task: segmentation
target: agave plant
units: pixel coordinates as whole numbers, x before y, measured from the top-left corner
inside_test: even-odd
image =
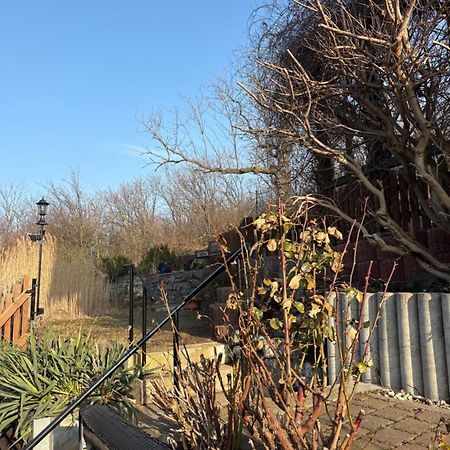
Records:
[[[31,434],[33,419],[58,415],[67,404],[84,390],[97,377],[105,371],[122,356],[126,349],[123,345],[115,343],[110,347],[99,347],[92,337],[79,332],[76,338],[63,339],[50,331],[38,339],[32,331],[25,351],[5,341],[0,341],[0,432],[13,429],[13,437],[19,441],[27,442]],[[116,409],[120,414],[129,419],[136,420],[137,413],[129,396],[132,384],[141,374],[141,367],[134,366],[127,368],[121,367],[92,394],[86,401],[91,404],[96,403],[107,404]]]

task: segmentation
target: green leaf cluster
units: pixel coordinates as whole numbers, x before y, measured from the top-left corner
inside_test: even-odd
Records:
[[[117,280],[118,277],[124,275],[128,272],[128,268],[124,266],[130,262],[129,258],[125,255],[121,254],[115,255],[105,255],[100,256],[100,270],[107,274],[109,280],[113,282]]]
[[[150,246],[145,253],[143,257],[138,266],[139,270],[144,273],[153,273],[157,272],[159,263],[162,261],[167,260],[171,262],[171,270],[177,270],[181,268],[181,261],[177,254],[170,249],[167,244],[162,244],[160,245]]]
[[[38,339],[33,331],[24,350],[5,341],[0,341],[0,430],[12,429],[14,438],[19,442],[28,440],[32,431],[32,423],[34,419],[58,415],[62,410],[66,406],[125,353],[126,348],[116,343],[107,348],[102,348],[88,335],[83,335],[80,331],[75,338],[61,338],[50,331]],[[97,403],[110,405],[126,418],[136,421],[137,413],[129,397],[132,383],[139,377],[141,370],[137,365],[129,368],[121,367],[86,400],[90,404]]]
[[[327,293],[335,274],[343,271],[342,254],[332,249],[332,243],[343,239],[342,233],[334,227],[327,227],[324,222],[314,220],[300,221],[295,218],[269,211],[255,220],[254,224],[259,234],[259,238],[252,248],[252,257],[260,257],[264,260],[264,254],[278,256],[284,275],[280,278],[262,277],[256,286],[257,304],[253,311],[258,310],[257,318],[261,325],[267,326],[277,335],[287,327],[293,346],[303,350],[323,344],[327,338],[333,339],[335,334],[329,320],[334,314],[333,302]]]

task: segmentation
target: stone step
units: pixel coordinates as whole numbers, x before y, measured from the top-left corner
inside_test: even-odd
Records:
[[[133,390],[133,395],[138,404],[145,405],[149,390],[151,386],[149,380],[157,379],[166,385],[169,389],[173,389],[173,348],[168,348],[164,350],[147,353],[147,362],[144,368],[150,373],[142,380],[137,380]],[[228,349],[225,344],[212,341],[207,343],[191,344],[180,346],[180,361],[182,367],[187,367],[188,359],[193,363],[199,363],[203,357],[207,359],[212,359],[217,358],[219,354],[223,354],[220,370],[224,384],[227,380],[227,375],[232,373],[232,367],[227,364],[228,356]],[[220,390],[220,383],[217,383],[216,390]]]
[[[139,425],[142,430],[154,437],[165,443],[176,442],[180,439],[179,434],[176,433],[177,425],[170,421],[159,412],[150,407],[144,405],[138,407],[139,411]],[[242,450],[262,450],[262,446],[258,444],[254,446],[249,444],[249,434],[244,427],[241,444],[239,448]],[[220,407],[220,414],[225,420],[228,402],[223,394],[219,391],[217,391],[217,402]]]
[[[164,368],[157,371],[140,381],[139,388],[139,399],[137,399],[139,404],[144,405],[148,404],[149,400],[148,400],[151,393],[152,386],[151,382],[155,381],[166,386],[167,389],[172,390],[174,387],[174,378],[173,371]],[[233,370],[232,366],[228,364],[220,364],[220,374],[225,387],[227,384],[227,377],[232,374]],[[221,394],[222,390],[219,379],[217,376],[216,380],[215,389],[216,393]]]
[[[227,345],[213,341],[209,341],[211,342],[180,345],[180,361],[183,367],[187,364],[187,355],[192,363],[199,362],[202,356],[208,359],[212,359],[219,354],[223,355],[223,361],[225,361],[227,356]],[[171,346],[159,351],[147,352],[147,362],[144,368],[149,371],[158,371],[162,369],[173,370],[173,348]]]

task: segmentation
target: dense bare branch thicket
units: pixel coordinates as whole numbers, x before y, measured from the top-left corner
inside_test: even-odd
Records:
[[[68,250],[72,248],[84,249],[83,248],[94,250],[99,247],[102,236],[101,224],[104,207],[101,203],[97,201],[95,195],[90,194],[83,189],[81,183],[80,175],[77,171],[73,171],[69,179],[60,184],[52,183],[50,184],[47,198],[51,205],[49,212],[49,230]]]
[[[211,360],[203,358],[199,364],[192,363],[187,352],[180,351],[181,362],[175,370],[178,386],[174,389],[162,380],[153,379],[148,396],[149,407],[171,421],[184,449],[232,450],[244,448],[272,450],[317,449],[348,450],[364,426],[365,412],[352,403],[360,380],[365,379],[373,363],[370,353],[371,342],[386,296],[388,282],[370,321],[367,313],[369,300],[368,289],[371,267],[367,271],[364,291],[351,287],[351,277],[344,276],[344,256],[353,237],[350,232],[342,254],[332,248],[344,236],[334,227],[327,227],[324,221],[309,219],[307,205],[300,205],[299,210],[292,216],[282,207],[264,213],[252,223],[258,237],[252,246],[242,245],[243,256],[239,276],[233,266],[227,267],[231,289],[224,312],[227,319],[228,358],[233,371],[225,376],[220,370],[223,354]],[[339,361],[337,373],[327,370],[334,365]],[[248,446],[243,445],[244,439],[250,441]],[[275,268],[270,261],[278,260]],[[244,427],[247,431],[245,439],[242,431]]]
[[[28,197],[26,191],[25,186],[18,184],[10,184],[0,186],[0,248],[12,245],[22,234],[26,232],[27,225],[31,224],[33,218],[26,219],[28,213],[33,210],[32,203]]]
[[[172,168],[166,175],[167,182],[161,184],[159,188],[159,195],[166,211],[165,228],[176,236],[182,230],[186,241],[174,240],[177,244],[176,250],[181,251],[192,249],[192,240],[200,247],[210,241],[217,232],[223,229],[225,224],[239,224],[243,217],[251,214],[254,205],[247,191],[243,178],[236,175],[226,176],[216,173],[204,173],[184,167],[186,168]]]
[[[395,168],[434,225],[450,234],[450,124],[449,120],[450,66],[449,25],[450,5],[449,1],[419,1],[403,2],[399,0],[339,1],[310,0],[293,2],[280,9],[260,41],[258,65],[249,87],[244,87],[265,116],[269,117],[269,126],[248,130],[260,136],[276,136],[288,145],[300,148],[315,158],[316,194],[329,194],[342,174],[349,174],[363,185],[374,205],[370,213],[378,223],[382,234],[395,239],[391,244],[378,233],[370,233],[363,227],[364,235],[382,248],[398,255],[413,254],[424,268],[450,281],[450,266],[439,261],[395,221],[388,209],[382,178]],[[310,200],[331,210],[347,220],[353,220],[331,201],[315,194]]]
[[[232,225],[237,225],[244,216],[248,215],[253,206],[253,201],[244,188],[242,179],[229,179],[219,174],[202,174],[190,168],[168,168],[163,177],[152,176],[139,178],[106,191],[90,192],[83,188],[80,174],[74,171],[69,179],[60,183],[52,182],[45,196],[50,203],[47,230],[58,242],[59,250],[69,257],[82,254],[94,261],[110,256],[124,258],[139,263],[150,248],[166,244],[174,251],[179,253],[205,248],[214,235]],[[36,200],[28,200],[26,187],[0,186],[0,249],[13,245],[21,235],[37,232],[34,214]]]
[[[268,192],[267,185],[276,191],[279,184],[280,174],[285,172],[276,157],[266,147],[262,152],[259,138],[246,132],[247,127],[254,128],[261,125],[259,113],[248,101],[252,100],[242,91],[235,91],[236,82],[231,79],[219,81],[208,93],[203,92],[198,100],[184,100],[182,107],[169,111],[155,113],[142,122],[152,142],[146,149],[150,161],[160,167],[186,163],[198,173],[197,178],[204,174],[216,173],[227,176],[230,180],[229,185],[236,183],[239,187],[244,184],[237,178],[244,175],[247,191],[255,191],[257,186]]]
[[[158,204],[160,200],[158,195],[159,179],[154,177],[139,178],[121,185],[115,189],[110,188],[103,194],[102,199],[105,205],[105,211],[102,227],[104,231],[105,253],[120,254],[126,255],[134,261],[140,261],[144,253],[150,246],[159,244],[163,241],[162,222],[158,214]]]
[[[274,0],[272,4],[256,11],[252,29],[253,49],[240,85],[247,99],[227,88],[219,99],[231,108],[232,136],[245,136],[248,147],[231,147],[233,152],[245,152],[245,159],[232,166],[207,157],[196,149],[193,129],[199,129],[205,152],[213,147],[199,124],[204,124],[203,116],[196,116],[196,128],[177,121],[172,129],[164,129],[162,122],[148,121],[147,128],[158,149],[148,152],[161,163],[188,162],[207,172],[263,174],[271,180],[276,197],[285,202],[292,194],[309,195],[308,200],[349,222],[358,219],[333,201],[335,186],[359,184],[366,197],[370,221],[378,226],[370,229],[359,223],[364,235],[380,248],[400,256],[408,254],[415,256],[423,268],[446,280],[450,280],[450,267],[438,259],[416,240],[412,229],[393,217],[386,194],[390,176],[395,174],[407,191],[412,209],[418,209],[434,226],[450,234],[450,164],[449,111],[450,53],[449,30],[450,1],[446,0],[414,0],[407,2],[400,0]]]

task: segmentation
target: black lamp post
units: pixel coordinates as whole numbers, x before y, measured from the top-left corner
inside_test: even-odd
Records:
[[[41,276],[42,260],[42,250],[45,232],[45,226],[49,223],[47,223],[45,218],[49,204],[43,197],[36,204],[38,207],[39,220],[35,223],[40,226],[40,230],[38,236],[37,234],[37,239],[39,246],[38,275],[37,281],[36,300],[36,311],[37,315],[43,314],[43,309],[40,309],[39,305],[40,295]]]

